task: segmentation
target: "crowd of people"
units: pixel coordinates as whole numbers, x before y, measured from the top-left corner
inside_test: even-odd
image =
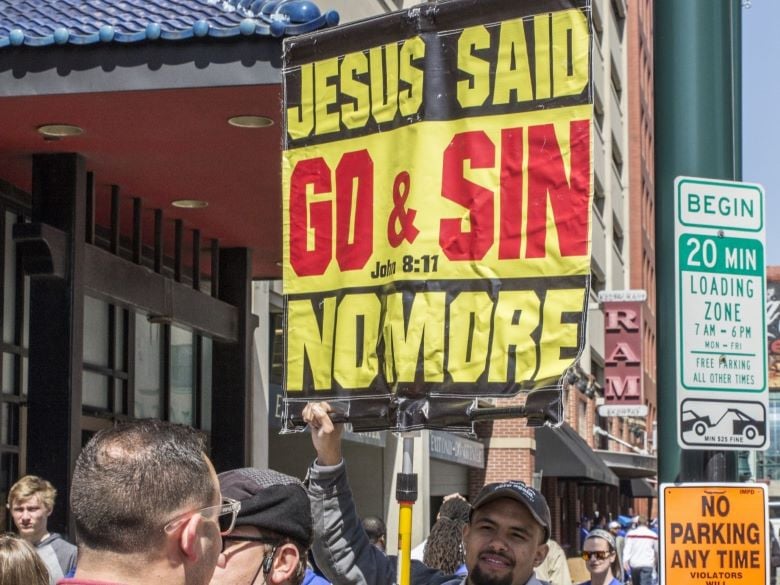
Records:
[[[386,528],[380,517],[359,517],[351,493],[341,449],[342,425],[331,422],[328,403],[309,403],[304,410],[316,454],[304,481],[269,469],[243,468],[217,474],[206,453],[202,435],[189,427],[153,420],[131,422],[98,432],[80,452],[73,474],[69,501],[78,549],[46,526],[55,504],[56,490],[49,482],[34,476],[23,477],[9,490],[8,505],[18,534],[0,535],[0,585],[139,585],[157,582],[173,585],[349,585],[391,585],[397,582],[398,559],[385,552]],[[490,582],[511,585],[572,585],[564,551],[551,537],[551,513],[542,493],[523,482],[510,480],[486,485],[470,503],[457,494],[445,500],[427,539],[413,552],[410,569],[411,585],[482,585]],[[638,528],[624,535],[601,529],[591,530],[583,540],[582,553],[590,578],[585,585],[620,585],[627,573],[636,585],[647,585],[657,562],[657,538],[640,516]]]

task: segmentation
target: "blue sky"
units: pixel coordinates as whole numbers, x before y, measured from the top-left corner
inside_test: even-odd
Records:
[[[777,27],[780,22],[780,0],[750,0],[750,8],[742,9],[743,29],[743,180],[763,184],[766,196],[766,264],[771,265],[780,265],[780,67],[776,61],[780,52],[780,32]]]

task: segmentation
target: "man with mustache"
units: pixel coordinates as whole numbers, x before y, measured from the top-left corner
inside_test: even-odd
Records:
[[[468,572],[466,577],[442,574],[413,560],[411,567],[411,585],[543,585],[535,576],[534,570],[547,556],[550,527],[550,511],[542,494],[520,480],[487,484],[474,500],[469,521],[463,532],[463,544]],[[371,544],[360,524],[346,476],[345,464],[341,452],[342,425],[333,423],[327,415],[331,408],[327,402],[308,403],[303,412],[304,419],[309,425],[317,457],[309,470],[307,479],[312,515],[316,519],[313,550],[316,561],[333,585],[391,585],[397,582],[396,557],[386,557]]]

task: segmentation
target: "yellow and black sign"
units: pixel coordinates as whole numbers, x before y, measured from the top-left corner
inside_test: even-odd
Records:
[[[765,585],[769,582],[768,548],[770,527],[767,512],[767,494],[765,485],[737,483],[727,484],[666,484],[661,486],[660,512],[661,511],[660,585],[684,583],[690,585]]]
[[[286,136],[283,165],[284,281],[286,308],[285,394],[287,402],[317,399],[508,396],[523,390],[554,386],[582,349],[590,263],[590,215],[592,191],[592,153],[589,3],[583,0],[524,2],[458,0],[422,6],[355,24],[289,39],[285,43],[284,83]]]

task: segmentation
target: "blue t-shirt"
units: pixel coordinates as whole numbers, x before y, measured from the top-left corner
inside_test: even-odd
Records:
[[[318,575],[313,571],[309,568],[307,568],[302,585],[330,585],[329,581],[323,577]]]
[[[623,585],[618,579],[613,577],[613,580],[607,585]],[[581,585],[591,585],[591,581],[589,580],[587,581],[580,584]]]

